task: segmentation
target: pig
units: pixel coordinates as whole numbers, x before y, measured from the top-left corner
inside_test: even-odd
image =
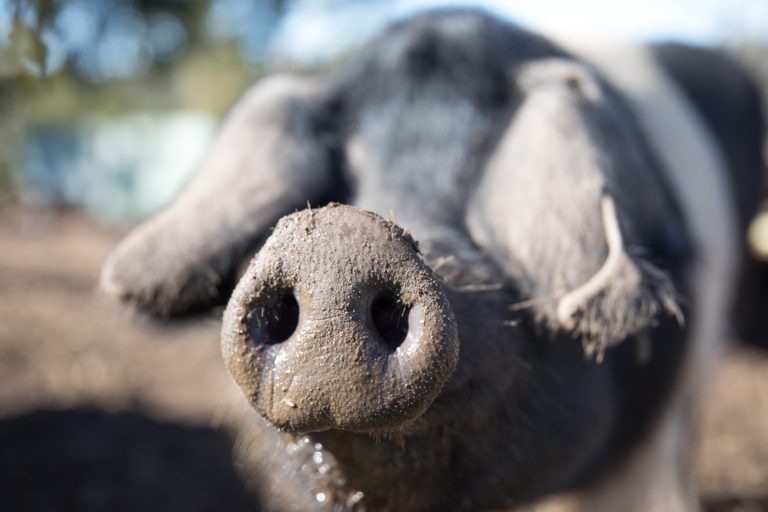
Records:
[[[716,108],[708,102],[685,99],[702,84],[679,71],[675,51],[691,52],[716,67],[724,62],[700,49],[586,47],[550,40],[476,10],[450,9],[425,12],[397,22],[337,68],[322,76],[277,75],[260,80],[231,110],[193,180],[170,206],[130,234],[106,261],[101,280],[104,291],[138,309],[166,319],[224,305],[221,341],[226,366],[253,410],[242,444],[243,459],[264,510],[525,510],[644,511],[694,512],[699,507],[686,464],[691,413],[725,336],[743,249],[736,204],[742,179],[759,184],[759,138],[719,141],[713,136],[732,133],[728,124],[709,130],[696,108]],[[715,104],[731,106],[762,130],[758,100],[725,88]],[[731,79],[754,91],[745,72],[738,70],[731,78],[713,73],[711,88]],[[733,172],[723,154],[744,159]]]

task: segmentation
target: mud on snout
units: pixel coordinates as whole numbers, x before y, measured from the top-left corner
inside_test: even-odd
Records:
[[[455,367],[459,355],[456,323],[440,283],[421,259],[415,241],[398,226],[374,214],[351,206],[331,205],[321,209],[305,210],[283,218],[249,267],[236,288],[224,314],[221,349],[230,372],[257,411],[278,428],[298,432],[338,429],[356,431],[392,429],[419,416],[432,402]]]

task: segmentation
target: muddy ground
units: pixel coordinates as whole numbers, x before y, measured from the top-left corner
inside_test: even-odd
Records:
[[[54,216],[7,209],[0,213],[0,511],[95,510],[232,511],[257,510],[257,505],[232,465],[233,427],[221,413],[221,404],[232,388],[218,352],[218,319],[216,315],[166,328],[132,316],[104,300],[95,291],[99,267],[121,234],[98,226],[74,214]],[[702,412],[696,442],[696,474],[708,512],[768,512],[768,352],[738,347],[731,350],[720,373],[712,376],[712,392]]]

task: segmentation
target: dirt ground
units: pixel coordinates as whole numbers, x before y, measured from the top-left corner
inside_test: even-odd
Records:
[[[218,349],[218,319],[215,311],[208,318],[167,327],[134,317],[97,295],[96,284],[99,268],[121,234],[99,227],[74,214],[55,216],[10,210],[0,212],[0,511],[94,510],[245,511],[259,508],[232,466],[233,429],[220,414],[222,401],[231,389]],[[768,512],[768,352],[739,347],[732,349],[720,373],[712,376],[712,393],[702,412],[696,443],[696,474],[708,512]]]

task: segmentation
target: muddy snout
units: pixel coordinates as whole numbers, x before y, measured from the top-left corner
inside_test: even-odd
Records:
[[[459,353],[455,321],[440,283],[420,258],[414,240],[398,226],[370,212],[339,204],[320,209],[306,210],[283,218],[253,261],[236,288],[224,314],[222,351],[230,372],[258,412],[275,425],[286,430],[304,432],[334,428],[359,431],[395,428],[422,413],[432,402],[455,367]]]

